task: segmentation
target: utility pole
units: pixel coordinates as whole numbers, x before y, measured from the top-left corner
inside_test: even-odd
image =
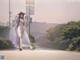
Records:
[[[28,33],[30,36],[30,0],[26,0],[26,14],[28,26]]]
[[[29,13],[28,17],[29,21],[29,37],[30,35],[30,0],[29,1]]]
[[[34,15],[34,0],[26,0],[26,15],[28,19],[29,27],[28,25],[29,30],[28,33],[30,37],[30,32],[32,19],[31,15]]]
[[[11,1],[9,0],[9,28],[11,25]]]

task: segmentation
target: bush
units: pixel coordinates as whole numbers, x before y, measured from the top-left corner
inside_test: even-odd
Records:
[[[31,43],[35,43],[35,39],[33,35],[31,34],[29,35]]]
[[[30,37],[30,41],[32,46],[32,49],[35,49],[36,48],[35,43],[35,37],[31,34],[28,36]]]
[[[11,41],[7,40],[0,40],[0,50],[5,49],[10,49],[14,47],[14,46]]]

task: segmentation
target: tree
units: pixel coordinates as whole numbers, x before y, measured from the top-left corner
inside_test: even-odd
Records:
[[[59,48],[62,49],[68,49],[73,50],[80,49],[80,21],[76,22],[70,22],[66,24],[60,25],[59,26],[54,29],[56,30],[52,29],[54,30],[49,30],[48,33],[48,37],[51,41],[55,42],[56,40],[56,46],[57,44]]]

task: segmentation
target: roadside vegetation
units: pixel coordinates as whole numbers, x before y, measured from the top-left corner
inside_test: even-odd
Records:
[[[47,39],[49,39],[52,43],[53,41],[53,48],[64,50],[76,51],[80,51],[80,21],[76,22],[72,22],[74,21],[67,23],[68,24],[63,24],[59,25],[54,28],[50,28],[47,32]]]
[[[7,49],[12,49],[14,46],[10,40],[8,40],[8,35],[9,37],[8,33],[9,35],[9,27],[5,26],[0,26],[0,50]]]

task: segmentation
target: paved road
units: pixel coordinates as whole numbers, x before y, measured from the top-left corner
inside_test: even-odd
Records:
[[[20,51],[16,50],[12,51],[14,50],[9,50],[7,51],[0,51],[0,55],[4,55],[6,59],[4,60],[80,60],[80,53],[78,52],[71,52],[67,51],[53,50],[26,50]]]

